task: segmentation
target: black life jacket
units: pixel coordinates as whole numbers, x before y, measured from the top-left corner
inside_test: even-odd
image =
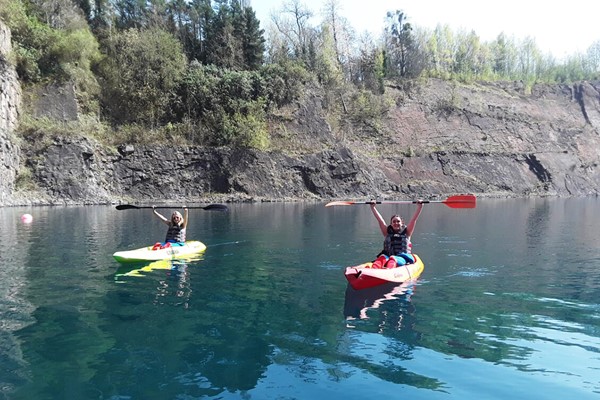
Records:
[[[187,229],[182,226],[171,223],[170,221],[168,230],[166,236],[165,242],[171,241],[178,242],[185,242],[186,238],[186,230]]]
[[[398,255],[402,253],[410,253],[409,245],[410,241],[407,232],[407,228],[405,225],[400,232],[395,232],[390,224],[387,228],[387,235],[384,240],[384,248],[381,254],[385,254],[387,256]]]

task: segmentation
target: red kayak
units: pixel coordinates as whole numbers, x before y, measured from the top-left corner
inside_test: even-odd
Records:
[[[415,263],[409,264],[388,269],[371,268],[372,262],[363,263],[359,265],[346,268],[345,275],[350,285],[356,290],[368,288],[388,283],[401,283],[418,279],[424,268],[424,265],[421,259],[416,254],[412,254],[415,258]]]

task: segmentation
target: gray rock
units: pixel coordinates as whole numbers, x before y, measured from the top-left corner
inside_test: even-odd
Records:
[[[600,82],[582,82],[572,85],[535,85],[528,93],[521,82],[462,84],[433,79],[423,83],[411,92],[396,92],[389,86],[388,95],[398,98],[397,104],[374,125],[343,120],[338,128],[329,125],[323,94],[314,88],[284,117],[273,116],[271,136],[273,150],[266,152],[220,147],[125,144],[114,150],[89,138],[57,137],[44,144],[23,142],[20,147],[10,132],[16,124],[18,92],[13,81],[2,76],[0,98],[1,119],[0,144],[0,205],[31,204],[97,204],[121,202],[198,201],[262,201],[323,200],[335,198],[391,199],[435,197],[455,193],[473,193],[485,196],[596,196],[600,191]],[[23,192],[15,189],[16,174],[21,164],[30,172],[37,189]]]

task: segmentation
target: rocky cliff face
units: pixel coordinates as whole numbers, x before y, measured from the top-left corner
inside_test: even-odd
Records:
[[[415,157],[383,156],[379,165],[390,181],[413,191],[429,193],[438,190],[443,192],[456,191],[509,195],[598,195],[600,188],[600,93],[600,83],[581,82],[575,85],[538,85],[527,95],[518,83],[509,84],[461,85],[432,81],[403,105],[395,109],[390,116],[391,133],[389,140],[392,149],[413,148]]]
[[[573,85],[538,85],[529,93],[520,83],[472,84],[430,80],[405,93],[388,87],[388,94],[396,99],[396,105],[376,123],[345,121],[343,127],[332,129],[323,106],[328,100],[317,90],[312,90],[283,116],[273,116],[271,127],[273,150],[269,152],[247,151],[224,148],[125,145],[114,150],[87,138],[63,137],[17,142],[12,132],[17,122],[21,94],[14,70],[5,59],[11,48],[9,33],[0,23],[0,205],[35,204],[92,204],[131,201],[151,202],[174,201],[278,200],[347,198],[382,199],[425,197],[467,192],[492,196],[584,196],[600,194],[600,82],[583,82]],[[44,99],[68,104],[44,104],[36,106],[51,111],[61,119],[73,119],[77,111],[74,96],[63,90],[55,96],[45,92]],[[15,179],[21,158],[26,171],[30,170],[35,190],[25,192],[15,189]]]
[[[385,178],[381,172],[373,172],[349,150],[345,147],[297,157],[287,156],[280,152],[267,153],[254,151],[240,151],[227,148],[175,147],[169,145],[153,146],[124,146],[115,152],[111,152],[91,140],[58,138],[40,154],[27,154],[28,167],[33,170],[41,191],[24,197],[21,202],[37,204],[85,204],[108,203],[119,201],[165,201],[172,200],[201,201],[209,199],[217,201],[288,200],[330,198],[339,194],[368,195],[371,189],[384,187]]]
[[[598,195],[600,188],[600,84],[584,82],[574,85],[537,86],[527,95],[519,83],[464,85],[433,80],[406,96],[392,109],[376,132],[370,127],[351,124],[343,134],[333,132],[326,121],[320,97],[314,93],[299,104],[285,124],[280,121],[273,124],[274,147],[287,147],[286,151],[257,152],[220,148],[127,145],[112,151],[89,139],[57,138],[42,150],[33,151],[33,146],[24,146],[25,159],[41,191],[24,201],[36,203],[105,203],[118,201],[213,200],[273,200],[351,198],[408,198],[467,192],[493,196],[575,196]]]
[[[21,99],[21,89],[18,81],[16,72],[7,60],[11,51],[11,37],[10,32],[6,26],[0,20],[0,205],[9,201],[14,190],[14,183],[20,160],[20,149],[15,140],[13,132],[17,124]]]

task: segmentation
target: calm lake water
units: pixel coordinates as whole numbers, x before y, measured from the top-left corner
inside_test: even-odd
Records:
[[[425,261],[425,270],[414,287],[381,287],[360,292],[347,288],[343,267],[372,259],[383,241],[367,205],[325,208],[323,204],[231,204],[229,213],[191,209],[188,239],[199,239],[209,247],[201,259],[184,263],[122,267],[111,258],[115,251],[140,247],[163,239],[166,227],[147,210],[117,211],[113,206],[0,208],[0,366],[0,397],[11,399],[348,399],[381,398],[440,399],[599,399],[600,392],[600,199],[479,200],[476,210],[452,209],[442,204],[426,204],[413,237],[414,251]],[[412,205],[383,205],[379,208],[386,219],[397,212],[408,218],[414,209]],[[26,225],[19,220],[23,212],[33,214],[33,223]]]

